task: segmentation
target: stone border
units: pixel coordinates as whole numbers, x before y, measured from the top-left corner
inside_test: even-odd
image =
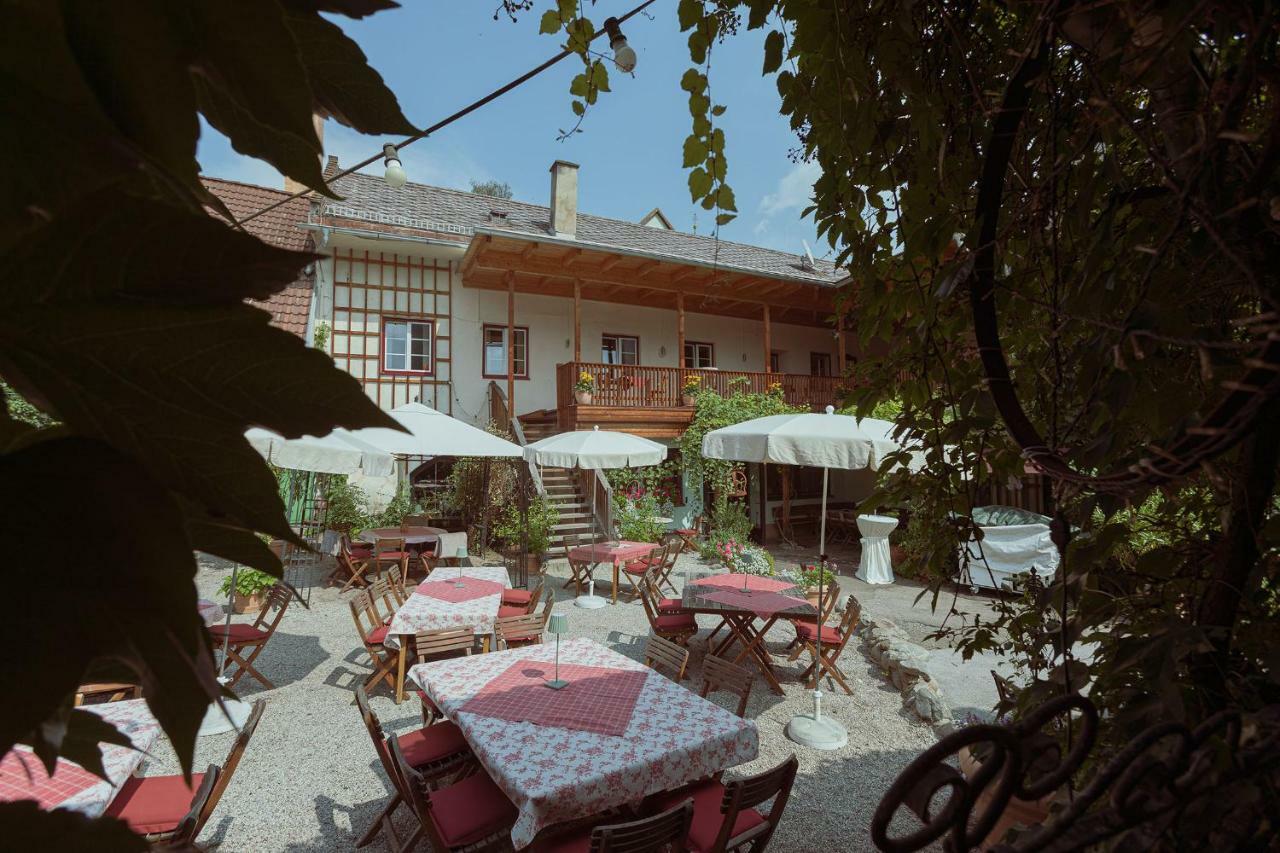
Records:
[[[951,710],[935,680],[922,667],[927,655],[926,649],[909,641],[909,635],[889,619],[875,617],[864,611],[862,617],[862,635],[865,651],[874,663],[887,673],[890,682],[901,692],[904,707],[923,721],[935,726],[947,726],[952,724]]]

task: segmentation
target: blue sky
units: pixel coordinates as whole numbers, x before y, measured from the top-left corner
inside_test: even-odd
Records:
[[[634,78],[612,70],[611,89],[588,114],[582,132],[561,143],[556,136],[573,122],[567,87],[581,63],[573,56],[485,107],[402,152],[411,181],[469,190],[469,181],[495,179],[509,183],[517,199],[546,205],[549,192],[549,166],[556,158],[580,163],[580,210],[635,221],[657,206],[682,230],[709,233],[714,217],[690,201],[680,150],[689,129],[687,96],[678,83],[689,63],[684,35],[677,28],[674,0],[660,0],[648,9],[653,19],[637,16],[623,28],[639,59]],[[497,0],[445,3],[418,2],[359,21],[339,20],[395,91],[408,118],[419,126],[428,125],[533,67],[557,51],[557,39],[536,32],[543,5],[514,22],[492,19]],[[721,229],[721,238],[800,253],[805,239],[821,257],[811,220],[800,220],[818,170],[811,164],[795,164],[787,155],[798,143],[779,109],[774,79],[760,76],[763,35],[743,27],[738,35],[715,47],[711,75],[714,99],[729,108],[718,122],[726,131],[730,181],[741,211],[738,219]],[[237,155],[223,137],[205,125],[198,154],[205,174],[279,187],[282,179],[269,165]],[[389,140],[361,136],[331,121],[326,126],[325,148],[345,165],[363,159]],[[603,0],[590,11],[596,21],[631,8],[632,3]]]

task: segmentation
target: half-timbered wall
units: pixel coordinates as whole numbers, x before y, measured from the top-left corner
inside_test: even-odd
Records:
[[[330,350],[337,365],[359,380],[368,396],[384,410],[416,401],[452,415],[453,347],[451,321],[454,271],[451,264],[428,258],[336,248],[333,255],[333,314]],[[426,322],[433,324],[431,370],[429,374],[386,371],[383,367],[382,326],[387,318]]]

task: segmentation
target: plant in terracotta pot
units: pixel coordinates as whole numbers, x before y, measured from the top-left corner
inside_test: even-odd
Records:
[[[549,550],[552,531],[559,518],[557,510],[544,499],[535,499],[530,501],[527,512],[527,523],[522,525],[521,511],[515,502],[510,503],[497,519],[492,531],[495,538],[500,541],[507,556],[517,556],[527,541],[528,570],[534,573],[539,572],[542,556]]]
[[[235,574],[235,587],[233,601],[233,612],[237,614],[252,613],[261,610],[267,592],[279,582],[274,576],[248,567],[240,567]],[[232,575],[227,575],[219,589],[224,597],[232,592]]]
[[[804,591],[806,599],[816,607],[818,606],[820,586],[825,590],[824,595],[831,595],[835,578],[830,566],[824,570],[820,565],[810,564],[803,564],[796,570],[796,583]]]
[[[702,387],[702,377],[696,374],[687,374],[684,379],[681,391],[682,395],[682,404],[685,406],[693,406],[696,402],[696,396]]]
[[[592,403],[595,386],[595,379],[593,375],[586,371],[581,371],[579,376],[573,387],[575,395],[576,402],[583,405],[588,405]]]

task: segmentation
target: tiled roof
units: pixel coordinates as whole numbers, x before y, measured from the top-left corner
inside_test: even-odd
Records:
[[[466,244],[477,229],[487,233],[508,233],[521,237],[549,237],[549,207],[414,183],[395,190],[376,176],[354,173],[338,179],[332,186],[343,201],[325,201],[322,212],[327,216],[356,219],[459,235],[459,242]],[[831,262],[817,260],[811,268],[803,256],[676,231],[650,227],[635,223],[578,212],[576,243],[585,247],[636,253],[677,263],[693,263],[821,285],[834,285],[845,276]]]
[[[291,201],[245,224],[245,229],[265,242],[291,250],[308,251],[314,247],[311,237],[300,225],[306,221],[310,207],[310,200],[304,196]],[[253,303],[271,312],[273,325],[305,338],[313,288],[310,277],[303,276],[266,300]],[[202,181],[238,219],[288,197],[289,193],[280,190],[204,176]]]

